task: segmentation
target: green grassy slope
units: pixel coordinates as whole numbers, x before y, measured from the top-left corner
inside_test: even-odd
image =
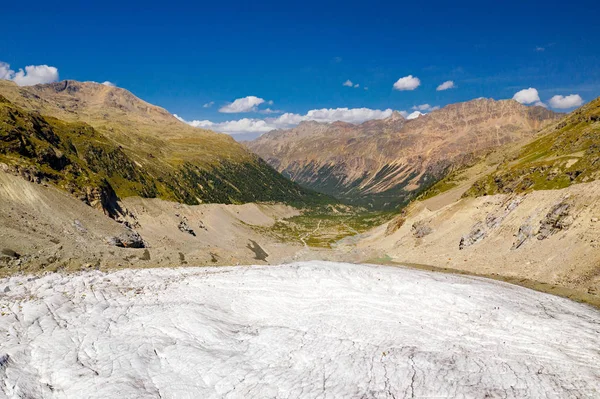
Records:
[[[233,203],[277,201],[300,205],[331,202],[330,198],[304,189],[283,177],[258,157],[250,156],[238,160],[225,158],[209,164],[195,162],[193,157],[168,162],[157,156],[146,156],[147,161],[141,164],[133,147],[124,147],[84,122],[68,122],[22,109],[0,95],[0,162],[6,165],[5,169],[21,175],[33,181],[48,181],[89,203],[98,200],[104,209],[111,196],[125,197],[130,196],[155,197],[191,204],[206,202]],[[163,148],[157,148],[157,155]]]
[[[507,160],[498,166],[497,170],[476,182],[466,194],[476,196],[537,190],[564,188],[572,184],[597,180],[600,176],[600,97],[566,116],[557,123],[546,129],[542,136],[522,148],[518,155]]]

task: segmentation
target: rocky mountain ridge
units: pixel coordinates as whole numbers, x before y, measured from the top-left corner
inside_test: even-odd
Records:
[[[52,84],[20,87],[9,81],[0,81],[0,158],[6,171],[30,177],[34,181],[44,179],[80,197],[87,192],[100,193],[100,197],[123,198],[130,196],[155,197],[188,204],[209,203],[237,203],[271,201],[295,203],[310,203],[321,200],[322,196],[306,190],[284,178],[260,159],[226,135],[191,127],[179,121],[165,110],[147,103],[123,89],[87,82],[66,81]],[[105,201],[100,202],[106,211]]]
[[[467,165],[483,154],[507,143],[534,137],[537,132],[559,116],[555,113],[541,107],[528,107],[511,100],[476,99],[472,101],[450,105],[413,120],[405,120],[398,112],[386,119],[369,121],[359,125],[338,122],[330,124],[305,122],[292,129],[272,131],[247,144],[249,148],[286,176],[305,186],[350,202],[377,208],[393,208],[406,202],[453,170]]]

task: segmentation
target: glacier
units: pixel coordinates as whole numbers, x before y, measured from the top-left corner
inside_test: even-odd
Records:
[[[444,274],[398,267],[313,261],[281,265],[155,269],[129,269],[106,273],[94,271],[71,275],[16,276],[0,279],[0,398],[322,398],[519,397],[600,397],[600,311],[566,299],[483,278]]]

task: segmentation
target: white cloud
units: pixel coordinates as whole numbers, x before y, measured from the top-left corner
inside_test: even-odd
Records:
[[[409,120],[415,119],[419,117],[420,116],[425,115],[425,114],[419,111],[414,111],[406,116],[406,119]]]
[[[233,134],[250,133],[264,133],[276,129],[283,129],[293,127],[304,121],[314,121],[328,123],[338,121],[342,121],[350,123],[361,123],[368,120],[375,119],[382,119],[392,116],[392,109],[380,110],[365,108],[334,108],[328,109],[324,108],[311,110],[303,115],[292,113],[285,113],[276,118],[274,117],[262,119],[246,118],[222,122],[213,122],[206,120],[185,121],[180,116],[173,115],[178,119],[195,127],[205,128],[225,133]]]
[[[2,62],[0,62],[0,79],[3,80],[11,80],[12,75],[15,72],[11,70],[9,64]]]
[[[203,104],[203,108],[209,108],[213,106],[214,105],[214,101],[210,101],[210,102]]]
[[[346,80],[342,85],[346,87],[359,88],[360,86],[360,84],[356,83],[354,83],[350,80]]]
[[[305,120],[311,120],[321,122],[327,122],[342,121],[352,123],[361,123],[368,120],[377,119],[383,119],[391,116],[393,109],[377,110],[366,108],[352,108],[354,109],[345,108],[325,109],[311,110],[304,116]]]
[[[436,89],[436,91],[442,91],[454,88],[456,87],[453,81],[451,80],[447,81],[446,81],[439,85]]]
[[[546,48],[542,47],[539,46],[535,48],[536,53],[537,52],[542,52],[546,50],[544,49]]]
[[[240,98],[235,100],[231,103],[224,106],[219,109],[219,112],[224,113],[237,113],[252,112],[256,112],[258,105],[265,103],[264,99],[254,96],[246,96],[248,97]]]
[[[535,88],[527,88],[529,89],[524,89],[514,94],[513,99],[522,104],[541,103],[540,98],[538,92]]]
[[[275,128],[282,128],[295,126],[303,121],[307,120],[305,116],[299,114],[291,113],[285,113],[277,118],[267,118],[266,120]]]
[[[241,118],[243,119],[216,123],[206,120],[198,121],[198,120],[187,122],[192,126],[230,134],[249,133],[253,132],[256,133],[264,133],[273,130],[274,128],[264,120],[249,118]]]
[[[107,86],[111,87],[115,87],[117,86],[113,83],[109,81],[106,81],[101,84]]]
[[[577,94],[567,95],[568,96],[557,95],[553,96],[549,101],[550,106],[554,108],[563,109],[571,108],[581,106],[584,102],[580,95]]]
[[[59,79],[58,69],[54,67],[46,65],[34,65],[26,66],[25,70],[21,69],[16,72],[10,68],[9,64],[0,61],[0,79],[8,80],[12,80],[20,86],[29,86],[39,84],[55,82]]]
[[[428,104],[423,104],[421,105],[417,105],[412,107],[413,110],[424,111],[434,111],[439,109],[441,107],[437,106],[432,106]]]
[[[413,90],[420,86],[420,79],[411,75],[408,75],[408,76],[400,78],[394,83],[393,88],[400,91]]]
[[[283,111],[269,108],[267,108],[263,110],[258,111],[260,112],[258,113],[265,114],[278,114],[283,113]]]

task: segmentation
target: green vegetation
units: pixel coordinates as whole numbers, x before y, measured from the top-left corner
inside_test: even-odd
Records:
[[[157,156],[117,144],[89,125],[81,122],[68,122],[26,111],[14,105],[0,95],[0,162],[7,165],[6,169],[37,182],[47,181],[67,191],[90,204],[99,201],[100,207],[106,209],[108,202],[114,202],[117,196],[122,198],[130,196],[153,197],[182,202],[187,204],[212,203],[283,202],[300,206],[328,204],[336,202],[332,198],[305,189],[283,177],[259,158],[252,156],[237,160],[222,159],[221,161],[208,163],[203,160],[188,159],[168,162],[160,158],[161,146],[157,147]]]
[[[520,153],[513,159],[507,160],[498,167],[497,171],[477,181],[465,195],[477,196],[501,193],[524,192],[534,190],[559,189],[574,184],[592,181],[600,178],[600,99],[596,99],[567,116],[557,124],[553,126],[540,138],[523,147]]]
[[[309,190],[314,190],[336,198],[340,202],[351,206],[364,207],[374,211],[400,209],[406,205],[415,197],[417,193],[404,190],[413,178],[417,177],[419,173],[415,171],[409,174],[403,182],[385,191],[379,192],[369,192],[371,186],[379,183],[387,178],[389,174],[398,170],[398,166],[387,165],[381,169],[369,185],[361,187],[365,180],[371,180],[366,173],[360,178],[356,179],[347,185],[344,170],[337,170],[335,165],[327,165],[315,168],[313,164],[308,164],[299,172],[294,173],[295,181],[310,181],[310,183],[301,183],[301,185]],[[291,177],[290,172],[285,170],[281,172],[285,176]]]
[[[90,204],[95,201],[100,201],[100,206],[104,208],[114,195],[112,180],[123,183],[118,186],[121,191],[139,194],[154,193],[156,189],[150,177],[138,171],[124,153],[89,126],[81,123],[66,123],[53,118],[44,118],[38,114],[26,112],[10,104],[5,98],[0,103],[0,162],[6,164],[9,169],[32,181],[38,182],[47,181],[56,185]]]
[[[461,168],[458,170],[454,171],[425,190],[417,197],[417,200],[425,200],[436,196],[450,190],[451,189],[458,186],[460,182],[467,180],[467,177],[462,173],[465,168]]]
[[[336,242],[346,237],[362,233],[384,223],[393,218],[395,214],[390,212],[369,212],[364,209],[339,205],[313,208],[300,215],[279,221],[272,227],[252,227],[256,230],[276,238],[283,242],[295,242],[304,243],[310,247],[329,248]]]

